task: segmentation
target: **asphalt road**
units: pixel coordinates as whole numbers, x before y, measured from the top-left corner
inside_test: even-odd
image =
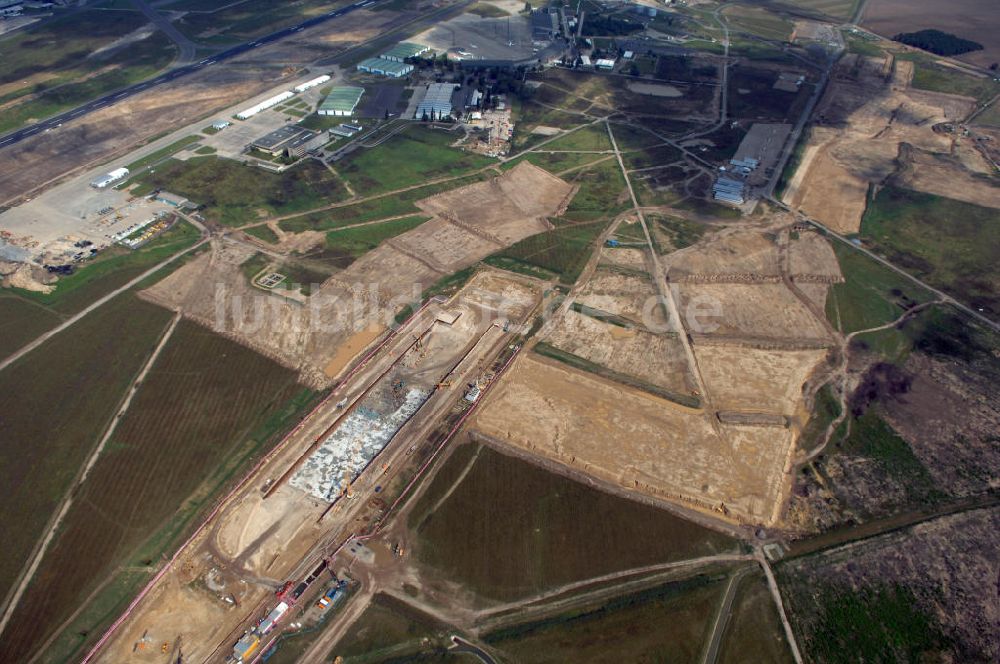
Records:
[[[37,123],[25,127],[0,137],[0,148],[15,144],[38,133],[59,127],[65,122],[78,118],[154,87],[194,73],[202,69],[243,54],[259,46],[277,41],[306,29],[336,18],[344,16],[356,10],[366,8],[376,3],[376,0],[360,0],[349,5],[272,33],[252,41],[236,46],[194,63],[175,68],[156,77],[110,93],[76,108],[59,114]]]
[[[180,32],[167,18],[152,7],[144,0],[132,0],[133,4],[155,25],[177,45],[180,51],[180,62],[189,63],[195,59],[197,45]]]

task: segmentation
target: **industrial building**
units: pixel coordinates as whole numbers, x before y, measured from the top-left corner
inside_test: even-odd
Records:
[[[220,131],[232,125],[230,122],[223,120],[218,120],[214,122],[211,125],[214,130]]]
[[[197,207],[186,198],[186,197],[162,190],[159,190],[154,196],[154,200],[179,208]]]
[[[360,71],[393,78],[400,78],[409,74],[414,70],[414,66],[408,63],[389,60],[378,58],[371,58],[361,61],[356,67]]]
[[[285,155],[292,157],[298,157],[310,150],[322,146],[326,141],[325,136],[318,132],[294,125],[286,125],[252,142],[250,147],[267,153],[275,157]]]
[[[362,126],[357,124],[350,124],[342,123],[336,127],[330,128],[329,133],[334,135],[348,138],[352,137],[364,129]]]
[[[608,70],[612,70],[616,64],[616,60],[612,59],[604,58],[600,58],[594,61],[594,65],[599,69]]]
[[[130,172],[127,168],[117,168],[99,177],[90,183],[91,186],[97,189],[104,189],[114,183],[122,180],[128,177]]]
[[[294,92],[299,93],[303,92],[331,80],[330,75],[321,75],[321,76],[314,78],[293,88]]]
[[[245,120],[294,96],[295,93],[291,91],[285,91],[237,113],[236,117],[241,120]]]
[[[418,56],[430,51],[429,47],[424,45],[411,42],[400,42],[389,50],[379,55],[379,58],[386,60],[398,62],[404,62],[406,59]]]
[[[414,117],[416,119],[422,119],[426,116],[429,120],[438,120],[451,116],[453,109],[452,99],[455,91],[461,87],[453,83],[434,83],[429,85],[423,100],[419,102]]]
[[[318,115],[335,116],[348,116],[352,115],[364,92],[364,88],[355,86],[335,86],[320,105],[317,111]]]
[[[717,179],[713,186],[713,199],[737,205],[743,204],[745,200],[746,183],[742,180],[726,175],[720,175]]]

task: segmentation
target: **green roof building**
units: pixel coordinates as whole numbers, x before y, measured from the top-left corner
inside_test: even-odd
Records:
[[[348,116],[352,115],[364,92],[364,88],[353,86],[335,86],[320,105],[317,111],[318,115],[337,116]]]
[[[383,76],[394,78],[400,78],[412,72],[414,68],[413,65],[400,61],[396,61],[379,58],[370,58],[360,62],[357,66],[357,70]]]
[[[382,59],[391,61],[402,62],[406,59],[420,55],[429,51],[429,47],[424,45],[410,42],[401,42],[379,56]]]

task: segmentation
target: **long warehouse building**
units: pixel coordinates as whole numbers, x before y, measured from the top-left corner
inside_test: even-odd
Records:
[[[364,92],[364,88],[355,86],[335,86],[320,105],[317,111],[318,115],[335,116],[348,116],[352,115],[358,104]]]
[[[236,117],[241,120],[245,120],[294,96],[296,94],[291,91],[285,91],[244,110],[237,113]]]

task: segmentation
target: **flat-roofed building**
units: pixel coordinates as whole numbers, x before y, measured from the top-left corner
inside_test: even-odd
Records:
[[[267,153],[273,156],[289,155],[294,157],[300,156],[309,150],[322,145],[325,141],[325,137],[318,132],[294,125],[286,125],[252,142],[250,147]]]

